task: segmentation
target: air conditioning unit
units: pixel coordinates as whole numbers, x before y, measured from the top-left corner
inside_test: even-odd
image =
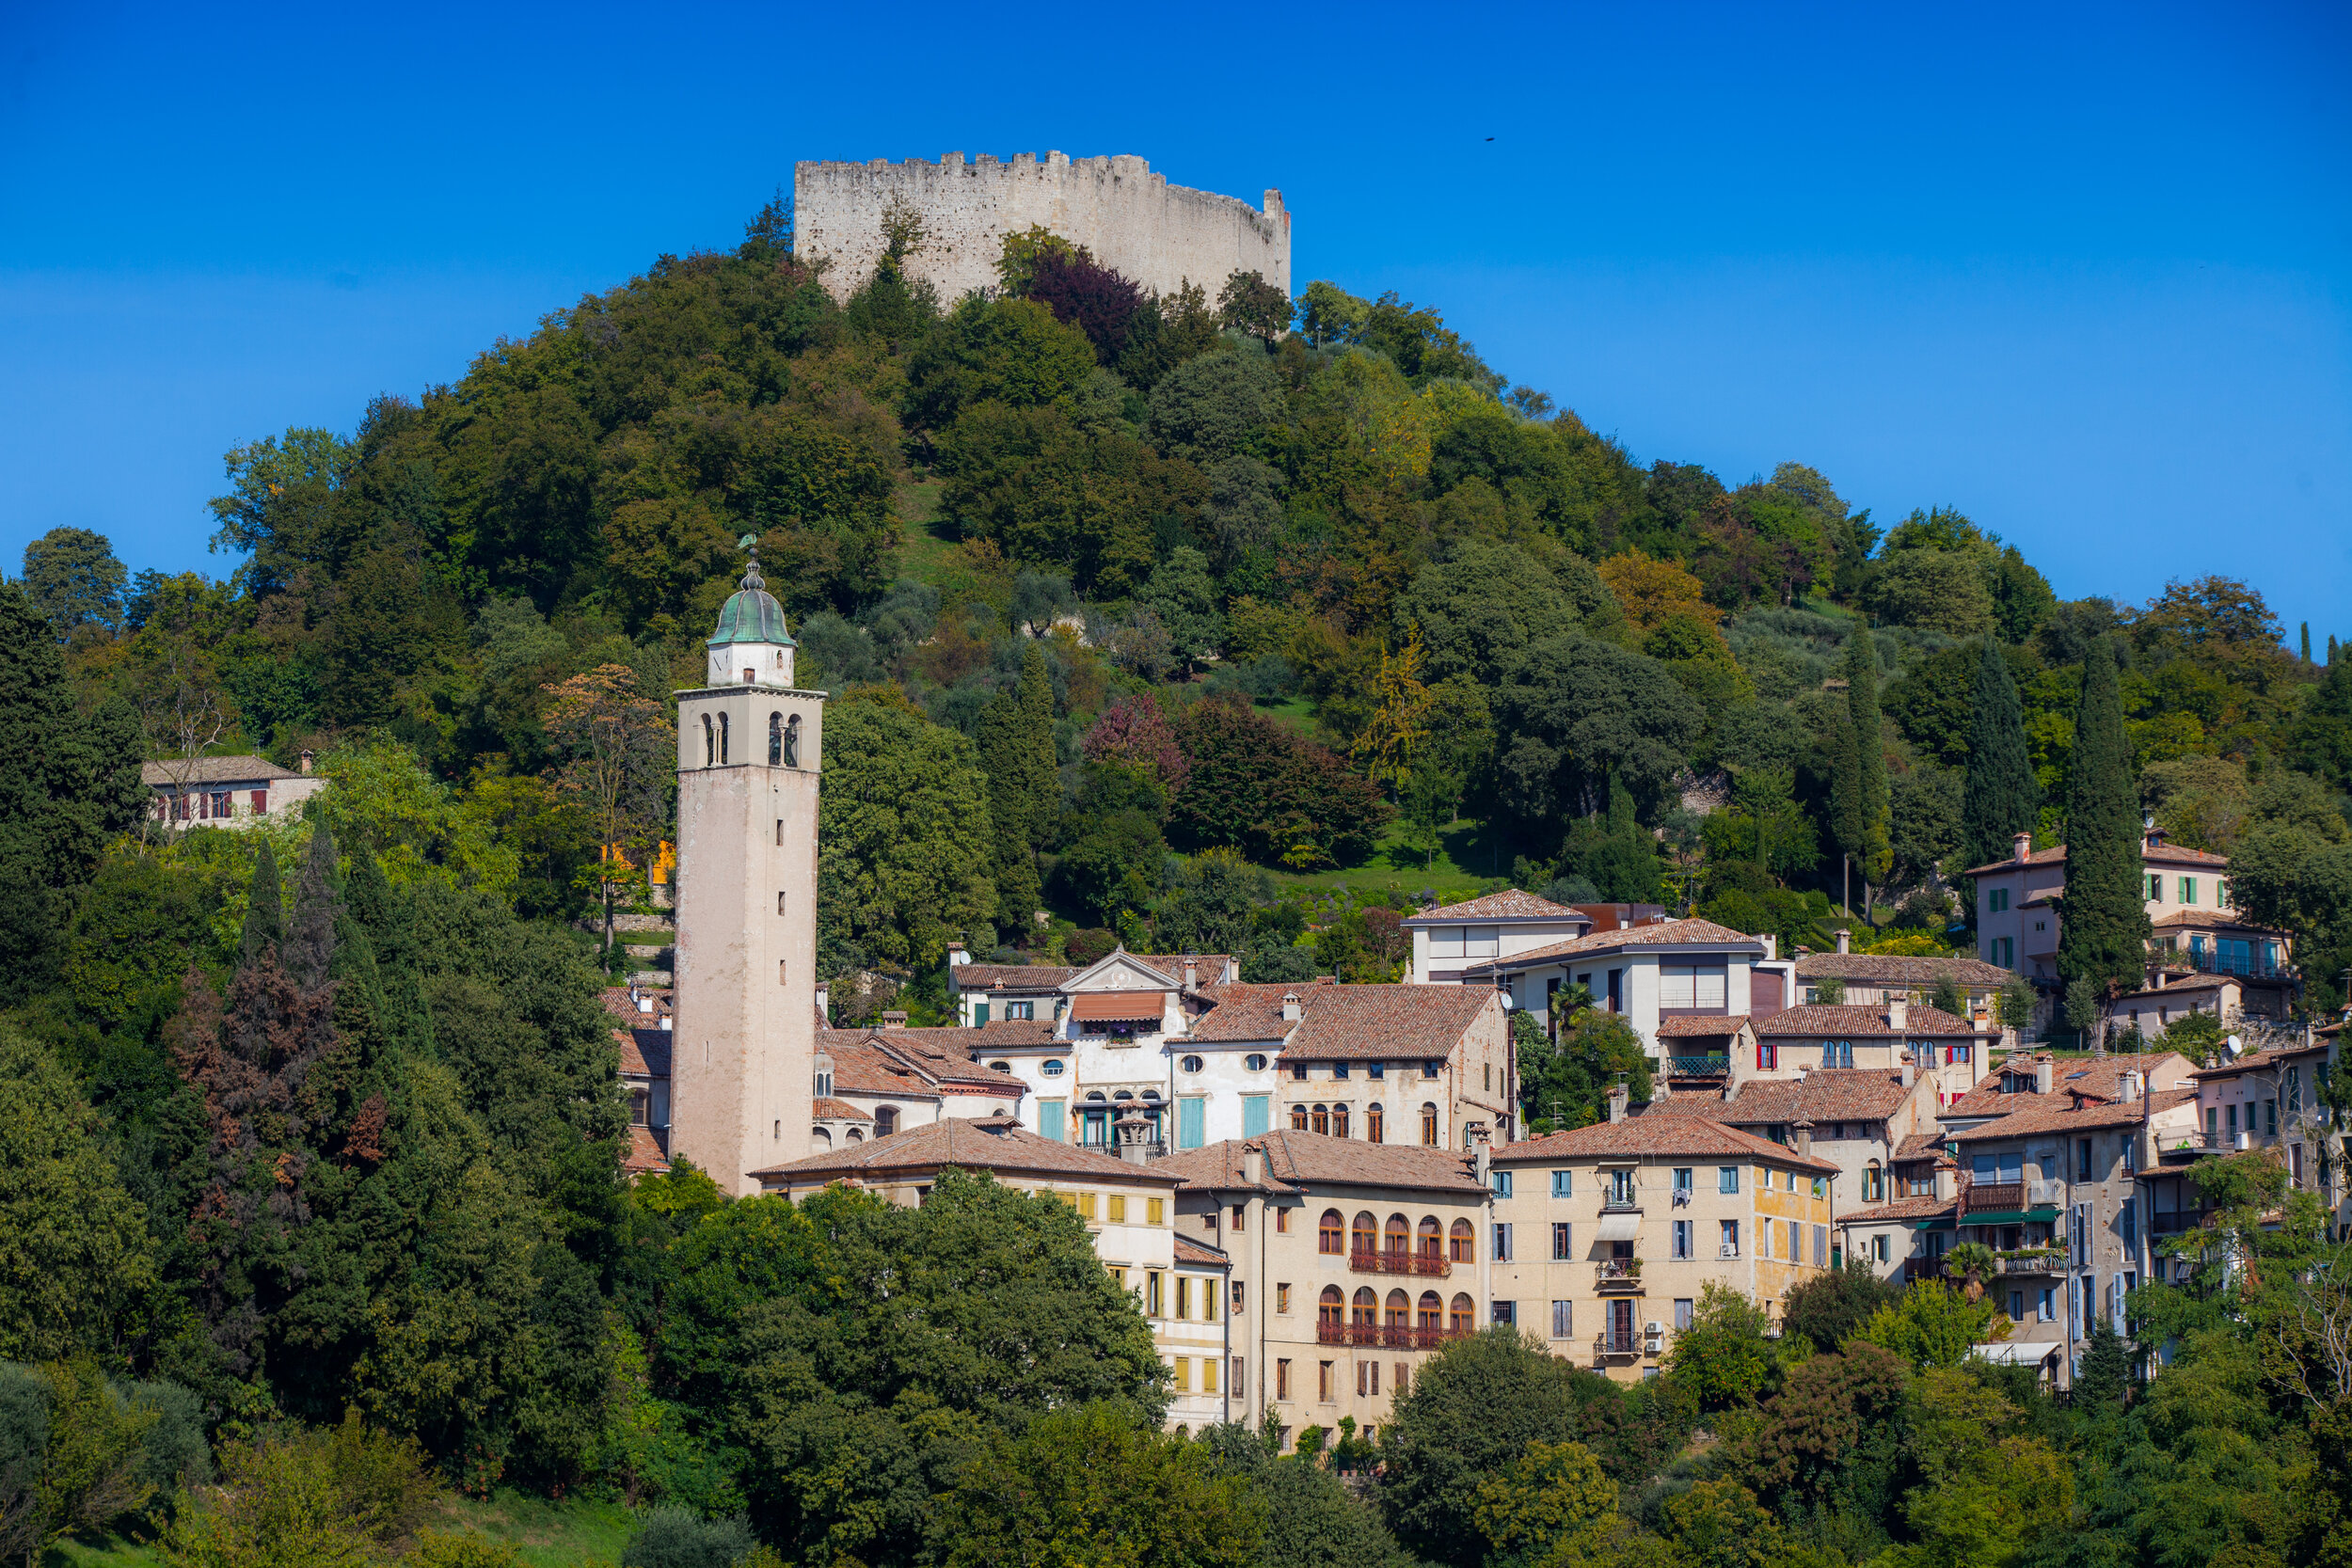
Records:
[[[1718,1254],[1721,1259],[1737,1259],[1739,1253],[1737,1245],[1733,1243],[1722,1243]]]
[[[1645,1326],[1645,1337],[1656,1338],[1662,1335],[1664,1331],[1662,1323],[1659,1321],[1648,1321]]]
[[[1646,1338],[1644,1343],[1644,1354],[1647,1357],[1655,1358],[1663,1355],[1663,1340],[1659,1338]]]

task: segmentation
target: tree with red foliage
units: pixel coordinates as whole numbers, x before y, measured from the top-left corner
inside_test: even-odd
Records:
[[[1083,246],[1069,254],[1047,250],[1036,255],[1026,297],[1048,307],[1059,322],[1077,326],[1093,345],[1100,364],[1111,364],[1126,345],[1133,321],[1143,298],[1140,287],[1113,269],[1098,263]]]
[[[1155,698],[1148,692],[1115,699],[1104,711],[1082,739],[1083,754],[1091,762],[1112,761],[1136,769],[1155,779],[1171,801],[1181,793],[1188,774],[1188,762]]]
[[[1232,845],[1262,863],[1278,863],[1302,869],[1358,862],[1369,854],[1391,814],[1375,785],[1349,769],[1342,758],[1278,721],[1260,714],[1244,699],[1229,695],[1203,700],[1178,720],[1174,732],[1190,768],[1190,787],[1176,801],[1172,824],[1200,843]]]

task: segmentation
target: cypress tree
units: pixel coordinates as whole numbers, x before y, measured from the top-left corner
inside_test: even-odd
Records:
[[[428,1054],[434,1050],[432,1022],[423,991],[421,957],[413,927],[413,902],[391,890],[374,855],[363,847],[355,847],[345,888],[350,915],[372,953],[384,1009],[380,1025],[389,1043],[406,1053]]]
[[[991,785],[991,813],[996,839],[997,921],[1025,939],[1034,929],[1033,916],[1042,898],[1035,858],[1051,833],[1057,800],[1057,755],[1054,738],[1055,701],[1050,672],[1042,650],[1033,643],[1025,652],[1019,688],[1001,693],[984,708],[979,724],[979,751]]]
[[[1977,678],[1967,742],[1968,755],[1963,806],[1962,837],[1969,865],[1981,865],[2009,857],[2015,833],[2032,829],[2038,803],[2038,792],[2023,726],[2022,705],[2006,659],[1994,639],[1985,639]]]
[[[309,992],[327,981],[336,952],[336,927],[342,910],[336,873],[336,847],[325,821],[315,821],[297,887],[293,920],[281,944],[280,963],[296,986]]]
[[[1848,686],[1848,716],[1837,738],[1832,771],[1831,803],[1834,835],[1864,882],[1866,917],[1870,899],[1870,889],[1891,865],[1890,800],[1877,691],[1877,661],[1868,626],[1858,625],[1849,636],[1844,669]]]
[[[271,844],[263,838],[258,853],[250,889],[248,908],[243,928],[241,947],[242,962],[249,967],[264,954],[275,957],[283,939],[283,918],[279,873]]]
[[[2301,662],[2307,666],[2312,663],[2312,642],[2308,621],[2304,621],[2299,624],[2299,650]]]
[[[2057,969],[2069,981],[2083,980],[2103,995],[2140,983],[2152,929],[2144,903],[2142,844],[2138,809],[2121,707],[2118,674],[2110,641],[2103,636],[2087,652],[2071,762],[2066,829],[2066,878],[2060,903],[2061,929]]]
[[[1613,902],[1655,903],[1662,893],[1662,880],[1653,838],[1638,822],[1634,800],[1619,775],[1613,770],[1609,776],[1609,805],[1603,832],[1592,849],[1581,859],[1581,868],[1598,889],[1602,899]]]

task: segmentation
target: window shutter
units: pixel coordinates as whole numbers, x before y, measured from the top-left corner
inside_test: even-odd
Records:
[[[1263,1134],[1270,1130],[1270,1097],[1263,1095],[1243,1096],[1243,1136],[1252,1137]]]

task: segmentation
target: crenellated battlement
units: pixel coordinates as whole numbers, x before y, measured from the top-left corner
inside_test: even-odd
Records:
[[[1234,198],[1171,184],[1140,156],[1126,154],[1077,158],[1051,151],[970,158],[957,150],[937,161],[799,162],[795,168],[796,251],[830,261],[826,285],[844,300],[869,280],[883,251],[883,216],[894,197],[922,216],[926,240],[905,265],[909,276],[932,282],[945,303],[994,282],[1004,236],[1039,225],[1089,250],[1097,260],[1149,288],[1168,293],[1188,279],[1215,293],[1232,271],[1254,271],[1289,292],[1291,219],[1278,190],[1266,190],[1263,211]]]

